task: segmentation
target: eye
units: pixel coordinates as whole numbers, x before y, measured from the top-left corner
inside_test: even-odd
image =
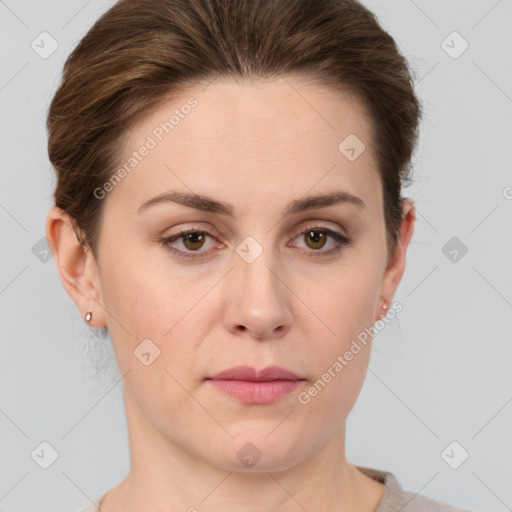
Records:
[[[187,258],[191,258],[204,257],[200,254],[207,251],[199,251],[205,244],[206,238],[215,238],[209,232],[200,230],[195,230],[191,230],[181,231],[169,237],[164,238],[160,241],[168,251],[179,256]],[[183,244],[185,250],[176,248],[174,242],[179,239]]]
[[[323,257],[330,256],[340,251],[343,247],[347,246],[351,243],[350,239],[341,233],[321,226],[309,226],[304,230],[296,238],[301,237],[305,241],[307,248],[313,249],[307,252],[312,253],[314,257]],[[335,240],[330,249],[322,250],[325,246],[329,238]]]
[[[350,244],[351,240],[341,233],[324,227],[316,226],[310,226],[295,236],[294,240],[302,236],[310,250],[307,251],[315,257],[324,257],[331,256]],[[190,230],[181,231],[171,236],[160,239],[159,242],[171,253],[184,258],[204,258],[208,250],[202,250],[204,247],[208,238],[215,240],[215,237],[207,231],[190,229]],[[334,240],[333,246],[330,249],[322,250],[330,238]],[[176,246],[176,241],[182,242],[182,249]],[[225,245],[220,244],[220,249]],[[291,244],[293,248],[297,244]]]

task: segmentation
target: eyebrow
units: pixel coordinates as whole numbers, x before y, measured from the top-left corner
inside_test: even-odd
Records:
[[[217,214],[225,215],[233,217],[235,210],[231,204],[213,199],[205,195],[172,191],[164,193],[146,201],[139,207],[138,212],[142,212],[151,206],[158,204],[170,202],[179,204],[202,211]],[[323,208],[337,204],[347,204],[356,206],[363,209],[367,206],[361,198],[345,191],[336,191],[326,194],[311,196],[292,201],[284,210],[283,215],[291,215],[310,210]]]

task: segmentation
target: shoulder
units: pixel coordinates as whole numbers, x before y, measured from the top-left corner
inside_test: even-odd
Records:
[[[366,475],[385,484],[385,491],[377,507],[374,512],[473,512],[468,510],[457,508],[445,503],[437,501],[425,496],[415,493],[404,491],[395,477],[392,473],[380,470],[360,466],[356,466],[357,469]]]
[[[84,508],[79,510],[74,511],[77,512],[101,512],[101,510],[99,507],[101,504],[101,502],[108,491],[106,491]]]

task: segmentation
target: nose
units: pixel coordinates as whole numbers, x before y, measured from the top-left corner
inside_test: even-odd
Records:
[[[282,337],[291,329],[292,321],[292,316],[289,306],[290,292],[285,283],[284,272],[271,261],[271,251],[264,251],[256,260],[249,263],[240,258],[236,261],[235,266],[228,275],[227,291],[228,299],[225,305],[224,321],[229,332],[238,336],[244,336],[257,339],[276,339]]]

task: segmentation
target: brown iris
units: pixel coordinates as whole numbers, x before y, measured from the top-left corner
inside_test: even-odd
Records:
[[[183,236],[183,241],[184,245],[187,249],[194,250],[200,249],[204,243],[205,239],[205,235],[201,233],[189,233]]]
[[[325,233],[322,232],[317,230],[309,230],[308,232],[303,235],[306,236],[306,240],[311,240],[314,245],[312,246],[311,247],[308,243],[308,246],[313,249],[317,249],[322,248],[325,244],[326,237]]]
[[[325,244],[326,240],[326,234],[319,230],[310,230],[303,234],[306,238],[306,242],[308,246],[312,249],[318,249],[322,248]],[[205,234],[198,232],[193,232],[183,235],[182,235],[184,246],[189,250],[193,251],[201,248],[205,241]]]

